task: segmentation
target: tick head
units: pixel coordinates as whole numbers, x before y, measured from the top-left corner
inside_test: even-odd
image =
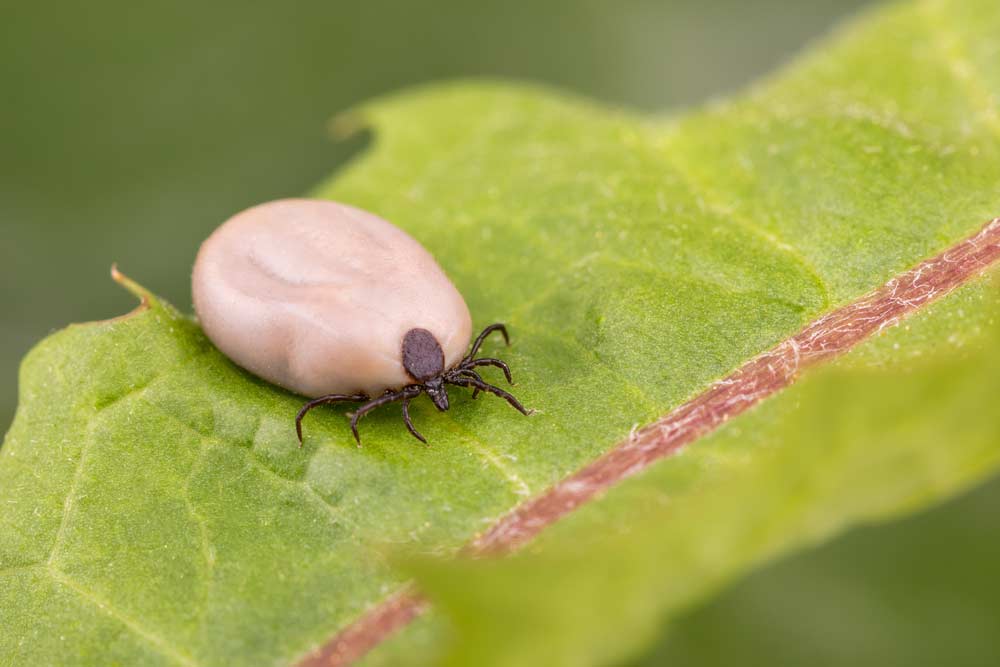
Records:
[[[449,401],[447,392],[440,377],[436,377],[425,383],[424,387],[425,391],[431,399],[439,411],[447,411],[449,408]]]

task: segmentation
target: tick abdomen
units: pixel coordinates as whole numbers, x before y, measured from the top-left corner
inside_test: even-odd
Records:
[[[373,214],[334,202],[292,199],[267,203],[244,211],[223,224],[203,244],[195,264],[193,280],[194,306],[206,334],[223,352],[241,366],[274,383],[307,396],[361,392],[372,395],[413,382],[402,365],[402,340],[408,331],[421,328],[430,332],[441,346],[446,368],[460,361],[470,341],[471,320],[466,303],[431,255],[409,235]]]

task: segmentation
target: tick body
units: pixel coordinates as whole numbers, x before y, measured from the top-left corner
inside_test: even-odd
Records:
[[[482,342],[494,330],[508,338],[503,324],[486,327],[466,354],[471,336],[471,317],[463,298],[431,255],[414,239],[395,226],[370,213],[331,201],[292,199],[266,203],[241,212],[219,227],[201,246],[193,271],[193,296],[196,313],[207,336],[238,365],[275,384],[311,398],[295,419],[300,442],[302,419],[315,406],[344,401],[364,402],[352,415],[351,428],[360,445],[356,422],[370,411],[389,402],[401,401],[404,421],[412,436],[426,442],[410,421],[409,402],[425,392],[441,412],[449,408],[446,383],[498,395],[524,414],[529,412],[509,393],[484,381],[475,368],[488,365],[499,367],[510,382],[510,369],[499,359],[475,357]]]

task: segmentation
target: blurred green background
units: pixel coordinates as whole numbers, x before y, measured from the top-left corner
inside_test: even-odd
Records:
[[[111,263],[179,306],[190,311],[189,272],[198,244],[217,224],[236,211],[257,202],[305,192],[363,146],[364,136],[337,145],[326,136],[330,116],[374,95],[436,79],[477,76],[529,79],[556,85],[615,104],[653,110],[690,106],[730,92],[778,66],[863,4],[863,0],[574,0],[493,2],[378,0],[363,2],[110,2],[93,3],[18,3],[4,7],[0,29],[0,428],[8,425],[15,409],[18,361],[38,339],[70,322],[115,316],[133,307],[132,299],[107,278]],[[1000,534],[993,519],[1000,507],[1000,484],[994,483],[942,508],[884,528],[858,530],[821,549],[769,566],[680,622],[643,664],[698,665],[764,664],[986,665],[1000,662],[1000,585],[996,581]]]

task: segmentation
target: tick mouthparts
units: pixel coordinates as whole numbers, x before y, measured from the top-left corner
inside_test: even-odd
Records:
[[[438,393],[432,397],[432,401],[439,411],[447,411],[449,408],[449,400],[447,395],[443,390]]]

